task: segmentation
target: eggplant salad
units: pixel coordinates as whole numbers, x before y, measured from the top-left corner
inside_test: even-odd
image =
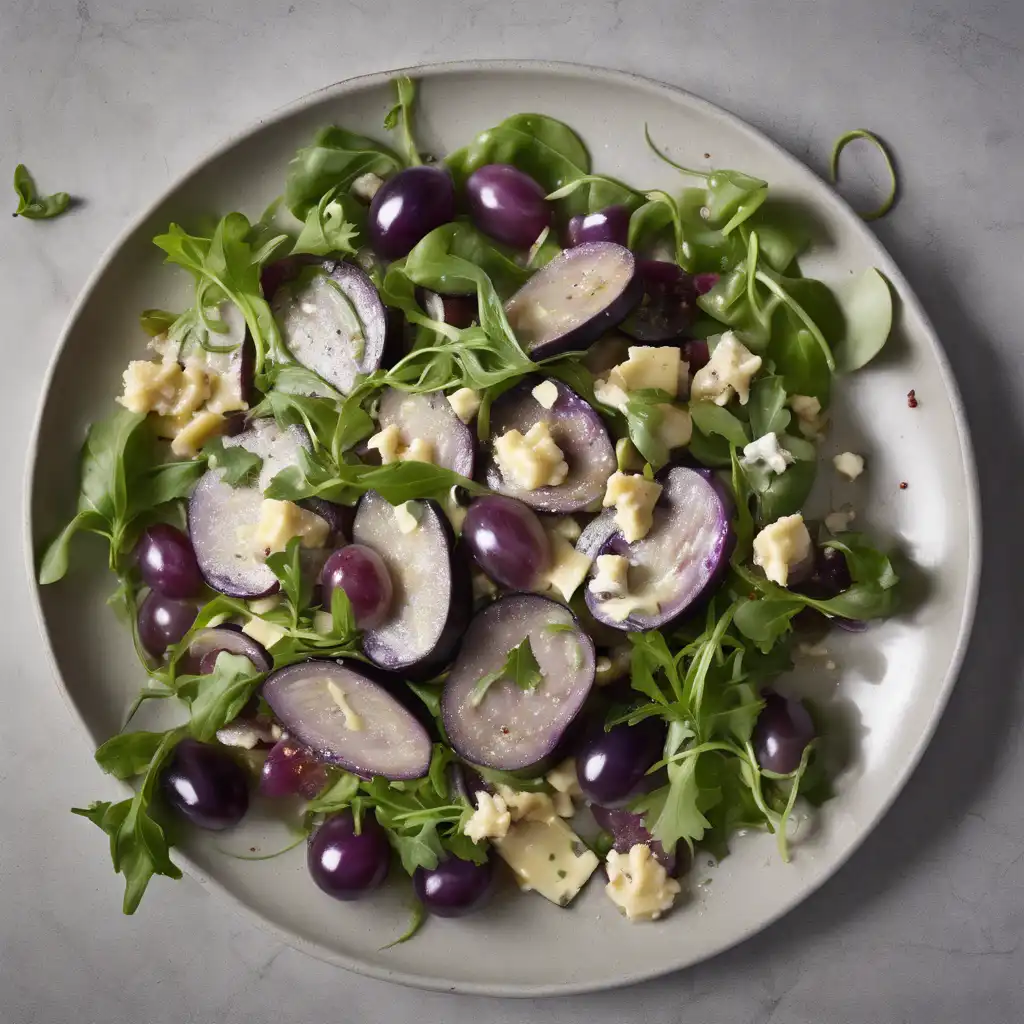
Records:
[[[482,908],[503,873],[564,909],[595,874],[628,920],[655,920],[677,902],[696,851],[721,859],[738,832],[767,829],[788,861],[798,822],[831,795],[819,717],[786,690],[794,650],[834,625],[854,631],[896,609],[899,582],[889,558],[850,528],[851,511],[804,519],[818,467],[852,480],[865,468],[856,452],[821,460],[833,386],[879,353],[892,325],[890,285],[871,267],[834,290],[797,269],[810,235],[791,203],[774,203],[767,182],[737,170],[687,169],[641,138],[684,182],[677,191],[640,190],[593,172],[587,148],[570,127],[541,113],[514,114],[441,159],[421,153],[414,134],[415,83],[401,76],[385,122],[395,146],[331,125],[292,158],[281,195],[255,223],[234,211],[195,235],[174,223],[153,242],[191,281],[188,309],[144,311],[138,357],[128,364],[114,414],[90,426],[83,450],[78,512],[40,557],[39,582],[52,585],[67,573],[71,541],[83,531],[105,537],[117,586],[110,603],[129,623],[145,680],[123,730],[96,751],[101,769],[135,786],[132,798],[74,809],[108,834],[114,869],[125,876],[124,912],[133,913],[153,875],[181,877],[170,851],[184,828],[232,829],[257,799],[294,827],[314,884],[337,900],[368,899],[389,875],[412,877],[418,926],[426,914],[457,917]],[[179,724],[160,732],[132,728],[138,709],[153,700]]]

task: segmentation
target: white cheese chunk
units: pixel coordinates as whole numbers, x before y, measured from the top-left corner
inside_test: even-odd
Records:
[[[532,389],[532,396],[544,409],[549,410],[553,407],[558,398],[559,394],[556,384],[550,380],[544,380]]]
[[[558,906],[567,906],[575,897],[599,865],[598,857],[587,848],[569,826],[556,815],[549,821],[525,819],[512,824],[505,837],[495,840],[494,845],[499,854],[513,870],[520,888],[525,891],[533,890]]]
[[[476,415],[481,405],[481,396],[479,392],[466,386],[447,395],[447,399],[453,410],[458,417],[464,424],[468,424]]]
[[[264,726],[254,721],[239,718],[216,731],[216,737],[219,743],[226,746],[249,750],[254,749],[260,742],[267,743],[274,742],[280,738],[280,728],[275,726]]]
[[[324,635],[330,635],[333,631],[333,617],[330,611],[319,609],[314,613],[313,620],[313,627],[315,632]]]
[[[628,474],[617,471],[609,478],[603,500],[603,507],[615,507],[615,521],[627,542],[631,543],[645,537],[653,523],[653,510],[662,490],[662,485],[654,481],[648,480],[639,474]]]
[[[399,530],[404,534],[412,534],[419,526],[422,513],[422,506],[413,500],[394,506],[394,517]]]
[[[301,546],[307,548],[319,548],[325,546],[331,528],[325,519],[286,500],[264,499],[260,507],[260,517],[256,525],[253,537],[255,547],[265,553],[284,551],[292,537],[299,537]]]
[[[843,452],[833,458],[833,464],[836,470],[843,476],[852,481],[855,480],[863,473],[865,464],[862,456],[851,452]]]
[[[670,449],[687,445],[691,441],[692,431],[692,423],[689,411],[680,407],[666,403],[661,403],[655,407],[661,412],[661,418],[656,431],[658,438]]]
[[[735,393],[742,406],[748,402],[751,380],[762,367],[762,359],[749,351],[733,331],[729,331],[723,335],[714,349],[707,364],[695,373],[691,389],[691,399],[697,401],[711,401],[720,406],[727,405]]]
[[[645,844],[635,844],[626,855],[613,850],[607,855],[606,866],[609,881],[606,887],[606,893],[631,921],[655,920],[672,906],[681,889],[680,883],[669,877],[664,867],[653,855],[649,846]]]
[[[594,393],[598,402],[615,409],[621,409],[625,406],[628,399],[628,394],[620,376],[613,369],[607,379],[596,379],[594,383]]]
[[[466,822],[463,829],[464,833],[475,842],[481,842],[487,839],[501,839],[507,835],[511,822],[511,815],[504,800],[500,794],[492,795],[484,790],[475,793],[476,809]]]
[[[546,774],[545,779],[555,792],[565,794],[574,799],[582,799],[583,795],[579,782],[574,758],[567,758]]]
[[[401,461],[414,461],[428,463],[434,463],[434,448],[433,443],[425,439],[419,438],[413,438],[408,447],[401,453],[399,457]]]
[[[656,615],[660,610],[661,604],[659,596],[649,590],[646,592],[627,594],[617,597],[612,597],[602,602],[600,608],[602,615],[614,622],[622,622],[635,612],[643,615]]]
[[[400,428],[395,424],[390,424],[367,441],[367,448],[379,452],[382,464],[386,465],[399,461],[408,461],[433,462],[433,444],[426,439],[413,438],[407,446],[403,445]]]
[[[678,395],[681,365],[682,361],[680,349],[674,346],[657,347],[643,346],[633,346],[628,349],[628,359],[614,368],[613,375],[617,375],[616,383],[621,382],[627,392],[647,389],[657,389],[665,391],[673,398]],[[614,378],[610,374],[609,381]]]
[[[563,515],[544,520],[544,525],[546,529],[573,543],[580,537],[582,531],[576,519],[570,515]]]
[[[509,811],[513,822],[528,821],[549,822],[558,817],[550,795],[544,792],[536,791],[517,791],[508,786],[498,785],[498,791]]]
[[[856,519],[856,512],[850,508],[831,512],[824,517],[824,524],[827,530],[834,535],[848,531],[851,523]]]
[[[281,597],[277,594],[248,601],[248,608],[254,615],[261,616],[268,614],[281,605]]]
[[[336,706],[341,710],[344,720],[344,726],[348,731],[359,732],[364,730],[363,718],[354,710],[348,700],[347,696],[334,680],[328,680],[327,685],[328,692]]]
[[[762,529],[753,540],[753,562],[763,569],[767,578],[781,586],[786,586],[790,570],[811,556],[813,548],[810,535],[800,513],[783,517]]]
[[[628,590],[627,576],[629,567],[629,560],[623,556],[612,554],[597,555],[596,563],[597,571],[589,583],[588,588],[592,593],[612,597],[624,597]]]
[[[179,457],[188,458],[195,456],[205,443],[223,430],[226,420],[220,412],[211,411],[207,409],[197,413],[179,430],[175,433],[171,445],[171,451]]]
[[[821,405],[818,397],[794,394],[789,397],[789,404],[797,418],[798,428],[801,434],[809,440],[817,440],[821,435],[824,428],[824,418],[821,414]]]
[[[503,477],[516,486],[526,490],[532,490],[548,486],[558,486],[568,477],[568,465],[550,432],[547,421],[537,421],[524,435],[516,429],[510,429],[494,440],[494,455]]]
[[[744,447],[742,462],[745,466],[754,466],[763,464],[776,474],[781,475],[795,460],[791,453],[781,447],[776,432],[769,432]]]
[[[242,631],[259,643],[269,651],[286,635],[287,631],[283,626],[258,617],[250,617],[242,627]]]
[[[370,203],[384,182],[382,178],[373,172],[368,172],[356,177],[352,182],[351,191],[354,196],[366,203]]]
[[[543,581],[560,593],[565,601],[569,601],[574,593],[584,581],[591,566],[591,559],[577,550],[566,538],[553,531],[548,531],[552,557],[551,567],[544,576]]]

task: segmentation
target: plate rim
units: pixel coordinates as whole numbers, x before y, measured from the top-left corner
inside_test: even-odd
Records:
[[[920,319],[950,403],[966,481],[967,555],[966,588],[957,641],[947,670],[939,684],[935,703],[916,743],[873,817],[835,858],[825,874],[765,918],[673,966],[626,971],[611,978],[556,984],[450,982],[405,970],[394,970],[345,955],[269,921],[204,871],[181,848],[176,848],[176,862],[207,890],[225,900],[231,908],[287,946],[360,975],[425,990],[472,995],[524,998],[574,995],[626,987],[690,968],[742,943],[765,930],[808,899],[840,871],[883,820],[912,777],[933,737],[963,666],[972,635],[982,568],[982,527],[979,482],[970,429],[963,401],[947,356],[927,312],[888,250],[846,201],[809,166],[758,128],[729,110],[686,89],[629,71],[574,62],[508,58],[432,62],[357,75],[320,87],[273,109],[267,116],[254,120],[194,161],[119,231],[86,279],[68,313],[42,379],[27,450],[22,493],[22,545],[30,586],[32,608],[50,670],[64,703],[87,737],[97,743],[60,672],[48,633],[36,571],[37,542],[32,522],[32,505],[39,460],[38,446],[45,406],[57,368],[82,309],[115,256],[147,220],[191,178],[248,138],[322,101],[389,82],[398,73],[426,79],[453,73],[516,72],[595,80],[660,96],[673,104],[696,109],[775,153],[837,210],[849,227],[884,256],[888,264],[887,275],[903,306]],[[120,782],[123,792],[133,791],[126,782]]]

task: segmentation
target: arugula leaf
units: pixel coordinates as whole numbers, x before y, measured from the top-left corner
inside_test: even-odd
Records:
[[[48,219],[58,216],[67,210],[70,202],[70,195],[64,191],[47,196],[39,196],[35,183],[30,173],[24,164],[18,164],[15,169],[13,183],[19,200],[15,215],[30,219]]]
[[[140,325],[145,333],[152,337],[168,332],[175,322],[179,320],[181,314],[172,313],[162,309],[146,309],[140,315]]]
[[[845,335],[836,350],[836,363],[838,372],[851,372],[862,367],[872,360],[883,348],[891,331],[893,310],[891,289],[885,278],[875,268],[868,268],[859,278],[836,290],[843,313],[846,328]]]
[[[86,817],[110,836],[111,858],[115,872],[124,874],[126,886],[123,905],[124,914],[134,914],[151,878],[156,874],[176,879],[181,878],[181,871],[169,858],[170,844],[160,824],[150,815],[149,810],[162,764],[182,737],[183,729],[166,732],[152,754],[141,785],[134,797],[115,804],[108,802],[95,802],[87,808],[72,808],[72,813]],[[120,757],[113,762],[120,768],[126,765]]]
[[[75,535],[81,531],[96,533],[109,538],[108,521],[96,511],[85,510],[78,513],[73,517],[53,541],[46,548],[41,559],[38,578],[40,584],[45,585],[59,581],[66,575],[69,565],[70,545]]]
[[[292,255],[299,254],[326,255],[336,253],[354,254],[357,250],[366,220],[366,209],[349,193],[340,191],[336,186],[324,194],[316,205],[310,209],[302,229],[291,251]]]
[[[265,493],[267,497],[296,501],[310,497],[319,497],[342,504],[354,504],[367,490],[375,490],[393,506],[409,500],[428,499],[443,501],[452,487],[461,487],[474,496],[489,493],[486,488],[453,472],[429,463],[413,461],[397,462],[379,466],[351,464],[329,467],[317,462],[307,451],[300,452],[300,465],[287,468],[272,479]]]
[[[674,657],[669,650],[663,635],[657,629],[628,635],[631,645],[631,687],[659,704],[668,705],[672,699],[680,701],[684,698],[682,686]],[[670,686],[672,696],[667,696],[654,676],[659,672],[663,672]]]
[[[273,553],[266,558],[266,564],[277,576],[290,611],[292,628],[297,628],[300,614],[310,603],[312,592],[312,581],[307,573],[303,572],[301,556],[301,539],[296,536],[289,540],[284,551]],[[344,606],[339,602],[339,613],[344,618]],[[334,609],[332,591],[332,617]]]
[[[419,866],[429,871],[436,868],[444,853],[438,833],[438,823],[433,820],[423,822],[418,832],[410,834],[388,830],[388,839],[398,854],[404,870],[411,876]]]
[[[787,395],[783,380],[780,376],[762,376],[752,383],[747,407],[752,437],[757,439],[771,432],[781,437],[789,425],[792,415],[786,407]]]
[[[412,121],[416,92],[416,86],[413,80],[407,76],[401,74],[394,79],[397,98],[395,105],[389,110],[384,120],[384,128],[390,131],[398,130],[402,150],[408,167],[423,163],[413,136]]]
[[[202,452],[206,457],[210,468],[220,470],[222,481],[233,487],[244,486],[254,483],[258,477],[264,460],[258,455],[239,445],[225,446],[222,437],[218,436],[203,446]]]
[[[712,402],[691,402],[689,408],[694,426],[703,434],[707,436],[718,435],[724,438],[732,445],[741,448],[749,443],[751,439],[746,425],[727,409]]]
[[[891,589],[898,583],[899,579],[888,557],[873,547],[864,535],[850,532],[837,539],[826,541],[824,546],[840,551],[844,556],[852,578],[857,583],[873,583],[883,590]]]
[[[129,779],[145,772],[165,739],[166,733],[144,732],[120,733],[103,744],[95,752],[95,759],[104,772],[122,780]]]
[[[330,769],[331,778],[327,786],[312,800],[307,803],[306,812],[329,815],[340,812],[350,806],[359,788],[360,780],[357,776],[339,769]]]
[[[474,707],[479,706],[494,683],[507,680],[525,691],[535,690],[544,679],[535,656],[528,636],[511,650],[502,666],[497,670],[483,675],[476,683],[470,695],[469,703]]]
[[[777,640],[791,629],[791,619],[801,611],[802,607],[799,603],[788,600],[766,598],[758,600],[741,599],[734,618],[737,627],[744,636],[756,642],[761,650],[765,652],[771,650]]]
[[[397,938],[391,942],[381,947],[379,951],[384,951],[408,941],[418,933],[427,919],[427,912],[422,902],[417,899],[413,901],[409,924],[404,932]]]
[[[217,657],[213,671],[206,674],[181,677],[177,685],[176,694],[190,706],[190,731],[195,738],[204,742],[212,741],[218,731],[238,716],[263,680],[265,673],[258,673],[248,658],[221,650]]]
[[[325,194],[335,188],[347,192],[357,177],[369,172],[385,178],[402,168],[403,163],[392,150],[373,139],[333,126],[318,131],[312,144],[299,150],[289,165],[283,201],[293,215],[302,222]]]

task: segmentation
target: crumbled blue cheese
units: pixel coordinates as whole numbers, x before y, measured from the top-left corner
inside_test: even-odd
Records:
[[[253,533],[254,546],[264,553],[284,551],[292,537],[299,537],[301,546],[307,548],[319,548],[325,546],[331,528],[325,519],[287,500],[263,499],[260,508],[260,516]]]
[[[615,521],[627,542],[631,543],[645,537],[653,524],[653,510],[662,490],[662,485],[639,474],[628,474],[616,471],[608,480],[603,501],[603,507],[615,507]]]
[[[789,397],[789,404],[797,418],[798,428],[801,434],[809,440],[817,440],[822,434],[825,426],[824,418],[821,414],[821,405],[819,399],[813,396],[794,394]]]
[[[748,403],[751,380],[762,367],[762,359],[749,351],[733,331],[724,333],[712,352],[708,363],[695,373],[691,389],[691,399],[695,401],[711,401],[720,406],[726,405],[734,395],[738,396],[741,405]]]
[[[563,515],[544,520],[544,528],[551,531],[573,544],[580,536],[582,531],[576,519],[570,515]]]
[[[833,457],[833,464],[836,470],[843,476],[852,481],[856,479],[863,473],[865,464],[863,456],[850,452],[844,452]]]
[[[390,424],[367,440],[367,448],[379,452],[382,464],[389,464],[400,461],[415,461],[433,463],[433,446],[430,441],[414,437],[407,446],[403,445],[400,428],[395,424]]]
[[[544,380],[532,389],[532,395],[537,402],[546,410],[552,409],[559,396],[558,388],[554,382],[550,380]]]
[[[384,182],[382,178],[373,172],[368,172],[356,177],[352,182],[351,191],[354,196],[367,204],[371,202]]]
[[[767,578],[781,586],[787,586],[790,570],[810,557],[813,549],[811,538],[801,514],[796,514],[783,517],[762,529],[753,540],[753,562],[762,568]]]
[[[692,432],[692,423],[689,411],[680,407],[666,403],[660,403],[655,407],[661,414],[655,430],[656,436],[670,449],[684,446],[690,443]]]
[[[479,392],[466,386],[447,395],[447,399],[454,412],[463,423],[467,424],[476,416],[481,404],[481,396]]]
[[[648,389],[664,390],[673,398],[679,394],[680,379],[687,373],[686,363],[682,360],[680,348],[673,346],[657,347],[645,346],[633,346],[628,349],[628,360],[615,366],[609,374],[608,382],[620,385],[626,392]]]
[[[781,447],[779,440],[775,432],[769,432],[744,447],[742,462],[744,466],[755,466],[759,464],[763,464],[776,474],[781,475],[795,460],[790,452]]]
[[[851,509],[832,511],[825,516],[824,523],[827,530],[834,535],[848,531],[851,524],[856,517],[855,511]]]
[[[545,779],[554,791],[551,799],[557,815],[562,818],[568,818],[573,816],[575,812],[574,800],[581,800],[584,796],[578,780],[574,759],[569,757],[546,774]]]
[[[515,429],[509,430],[494,440],[494,455],[503,478],[526,491],[563,483],[568,475],[568,465],[550,432],[550,427],[546,421],[538,421],[531,426],[525,435]]]
[[[597,555],[596,562],[597,571],[589,583],[588,588],[594,594],[612,597],[624,597],[628,590],[628,584],[627,580],[629,565],[628,559],[623,556],[612,554]]]
[[[485,791],[475,793],[476,809],[463,826],[463,833],[477,843],[490,839],[502,839],[507,835],[511,822],[511,815],[505,802],[500,794],[493,795]]]
[[[394,517],[399,530],[402,534],[412,534],[419,526],[422,513],[422,505],[415,501],[407,501],[394,507]]]
[[[551,566],[543,578],[543,582],[561,594],[562,598],[568,602],[585,579],[591,565],[591,559],[579,551],[563,536],[553,530],[548,530],[552,559]]]
[[[669,877],[664,867],[653,855],[649,846],[645,844],[635,844],[626,855],[613,850],[609,853],[606,860],[606,869],[609,881],[606,887],[606,893],[631,921],[655,920],[672,906],[681,889],[680,883]]]

